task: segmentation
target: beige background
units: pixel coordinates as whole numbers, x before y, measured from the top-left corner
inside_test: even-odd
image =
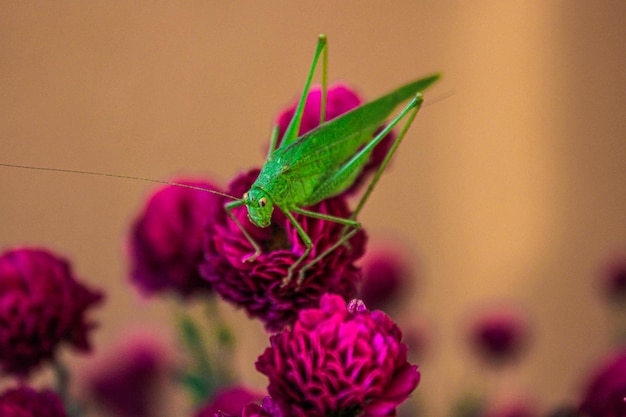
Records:
[[[223,182],[239,171],[262,163],[264,145],[276,113],[297,96],[305,80],[318,33],[325,32],[330,39],[330,76],[356,85],[370,99],[410,79],[439,70],[446,76],[429,97],[453,90],[453,97],[424,109],[361,217],[374,242],[398,238],[417,259],[422,277],[405,315],[424,318],[431,329],[431,348],[421,364],[423,379],[417,392],[429,415],[444,415],[454,397],[485,377],[469,357],[458,333],[466,313],[477,304],[509,299],[526,307],[534,320],[534,344],[526,362],[499,384],[498,397],[514,391],[532,397],[540,410],[577,395],[581,374],[609,347],[608,316],[592,284],[602,260],[617,250],[626,250],[626,125],[623,113],[626,102],[626,4],[622,1],[588,2],[409,1],[226,2],[3,2],[0,17],[0,160],[4,162],[116,173],[166,179],[183,172],[206,173]],[[0,168],[0,247],[42,243],[72,258],[78,274],[109,292],[109,301],[96,315],[103,324],[93,338],[100,349],[140,325],[170,333],[171,302],[141,300],[126,282],[123,240],[128,223],[151,188],[138,182]],[[238,332],[254,332],[257,341],[238,350],[242,378],[258,387],[266,385],[251,363],[268,343],[259,325],[224,305],[230,321],[240,323]],[[72,361],[80,369],[84,359]]]

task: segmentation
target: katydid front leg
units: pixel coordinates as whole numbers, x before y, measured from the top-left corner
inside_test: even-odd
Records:
[[[253,247],[256,251],[251,255],[247,256],[241,261],[246,262],[252,262],[260,255],[262,251],[260,246],[249,234],[233,213],[232,210],[235,208],[245,205],[245,200],[239,200],[232,202],[228,203],[224,206],[227,214],[235,223],[240,230],[244,236]]]

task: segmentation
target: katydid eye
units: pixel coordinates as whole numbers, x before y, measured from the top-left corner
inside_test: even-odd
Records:
[[[243,196],[243,200],[248,200],[248,192],[245,192]]]
[[[264,207],[267,203],[267,199],[264,197],[263,197],[259,199],[259,205],[260,207]]]

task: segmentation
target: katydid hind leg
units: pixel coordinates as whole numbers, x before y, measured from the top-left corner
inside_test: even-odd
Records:
[[[319,255],[310,262],[305,265],[300,269],[299,274],[298,285],[300,285],[304,279],[304,276],[307,270],[314,266],[318,262],[338,248],[343,245],[349,244],[348,242],[357,232],[361,230],[361,224],[357,222],[357,226],[352,228],[348,233],[344,233],[334,244]],[[350,227],[350,225],[346,225],[346,227]]]
[[[373,177],[352,214],[351,219],[355,219],[358,214],[363,207],[387,166],[391,159],[415,118],[423,102],[422,94],[418,93],[415,97],[392,122],[391,122],[366,146],[359,152],[368,152],[381,141],[388,132],[405,117],[407,118],[402,128]],[[346,232],[346,228],[344,228],[344,233]]]
[[[361,227],[360,223],[352,219],[348,219],[308,210],[300,208],[295,208],[292,212],[305,216],[327,221],[341,224],[348,228],[353,228],[350,232],[341,236],[340,239],[318,256],[300,268],[297,285],[300,286],[304,279],[306,271],[316,264],[322,259],[340,246],[346,243]],[[290,282],[293,272],[297,266],[301,264],[311,251],[312,243],[309,237],[292,215],[290,219],[293,218],[292,224],[296,227],[301,236],[305,235],[306,239],[302,239],[306,246],[307,240],[311,245],[305,252],[290,268],[288,278],[286,278],[285,283]]]

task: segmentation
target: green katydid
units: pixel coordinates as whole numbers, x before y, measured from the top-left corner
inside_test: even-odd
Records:
[[[294,213],[343,224],[345,228],[341,238],[327,250],[299,269],[298,285],[303,281],[305,272],[323,257],[350,239],[362,227],[356,218],[416,115],[423,101],[421,92],[439,78],[438,73],[413,82],[325,123],[301,136],[297,136],[306,100],[319,57],[323,54],[322,73],[322,97],[320,121],[324,122],[325,114],[327,53],[327,41],[325,35],[320,35],[312,65],[301,97],[293,117],[283,136],[280,146],[277,149],[278,130],[274,129],[267,159],[257,179],[242,199],[226,204],[226,211],[235,222],[255,249],[255,253],[244,260],[254,260],[261,252],[261,248],[246,232],[232,212],[234,208],[246,205],[249,220],[258,227],[269,227],[274,206],[280,209],[296,229],[306,248],[302,254],[290,267],[284,281],[286,285],[291,279],[294,271],[308,256],[312,249],[312,241],[295,218]],[[347,219],[311,211],[304,208],[340,193],[350,187],[367,162],[373,149],[397,123],[406,117],[406,122],[365,192],[351,217]],[[383,130],[373,137],[374,132],[379,128],[399,104],[412,98],[410,102]]]
[[[312,243],[310,238],[295,218],[294,213],[344,225],[344,231],[340,238],[328,249],[299,269],[298,285],[303,281],[306,271],[328,254],[348,241],[362,227],[356,218],[411,124],[423,102],[422,91],[438,80],[440,74],[434,74],[407,84],[375,100],[360,106],[330,121],[325,121],[327,58],[327,40],[324,35],[320,35],[311,68],[302,94],[293,117],[284,134],[278,147],[278,129],[274,128],[267,158],[257,179],[241,199],[218,191],[164,181],[106,173],[29,166],[0,163],[0,166],[115,177],[161,183],[209,192],[235,200],[225,205],[225,210],[254,248],[256,252],[242,261],[252,261],[261,253],[261,249],[233,214],[232,209],[246,205],[249,220],[257,227],[269,227],[274,206],[279,208],[296,229],[306,248],[299,258],[290,266],[284,284],[290,282],[296,268],[306,260],[312,249]],[[350,218],[342,218],[312,211],[305,208],[338,194],[351,186],[367,162],[372,151],[395,125],[406,118],[404,125],[372,179]],[[300,136],[298,134],[306,100],[320,56],[322,56],[322,97],[320,113],[320,126]],[[411,100],[392,121],[379,133],[373,135],[398,106],[407,100]]]

